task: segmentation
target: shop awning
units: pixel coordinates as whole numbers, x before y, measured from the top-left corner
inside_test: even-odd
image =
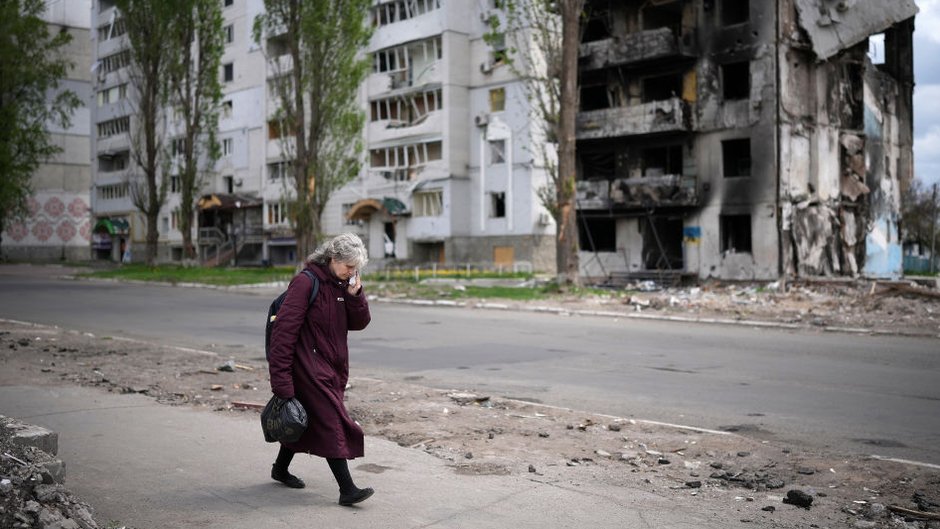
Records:
[[[407,213],[407,208],[405,204],[396,198],[390,197],[385,197],[381,199],[372,198],[362,199],[352,205],[345,216],[349,220],[366,220],[373,214],[377,212],[382,211],[394,216],[399,216]]]
[[[108,233],[109,235],[122,234],[126,234],[129,229],[129,224],[127,220],[117,218],[113,219],[109,218],[101,218],[97,220],[92,233]]]
[[[208,194],[202,196],[197,202],[197,207],[201,210],[231,210],[235,209],[261,207],[262,203],[260,198],[245,195],[227,194]]]

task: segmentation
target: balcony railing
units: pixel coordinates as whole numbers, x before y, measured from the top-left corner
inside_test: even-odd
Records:
[[[640,62],[686,55],[678,39],[670,28],[665,27],[656,29],[638,32],[598,41],[581,44],[579,55],[582,68],[588,70],[627,65]]]
[[[676,175],[665,175],[653,177],[625,178],[609,180],[578,181],[577,186],[577,204],[579,209],[631,209],[657,207],[680,207],[700,205],[701,197],[697,191],[696,178],[692,176]]]
[[[581,112],[576,116],[577,140],[608,138],[669,132],[691,131],[691,114],[688,103],[677,97],[666,100],[647,103],[639,105]]]

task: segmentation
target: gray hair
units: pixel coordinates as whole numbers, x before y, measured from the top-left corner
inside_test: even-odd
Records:
[[[325,265],[334,260],[355,266],[360,269],[364,268],[368,261],[368,256],[367,251],[361,239],[355,234],[347,232],[336,236],[320,245],[315,251],[306,258],[305,262]]]

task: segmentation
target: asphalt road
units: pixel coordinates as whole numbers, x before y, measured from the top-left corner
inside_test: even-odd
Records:
[[[351,333],[352,375],[396,378],[435,387],[452,387],[497,396],[508,396],[594,412],[720,429],[731,427],[757,438],[776,439],[801,447],[896,457],[940,465],[940,340],[768,330],[743,326],[701,325],[622,319],[373,303],[373,322],[366,331]],[[194,348],[208,348],[236,358],[263,359],[263,318],[275,290],[237,292],[190,288],[61,280],[0,266],[0,318],[58,325],[102,335],[123,336]]]

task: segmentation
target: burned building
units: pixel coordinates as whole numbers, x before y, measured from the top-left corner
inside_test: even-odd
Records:
[[[901,190],[913,178],[912,123],[914,1],[861,0],[662,0],[636,1],[588,0],[579,61],[580,109],[577,120],[578,206],[583,276],[598,277],[620,274],[686,274],[702,278],[755,279],[839,275],[895,278],[903,272],[899,231]]]

